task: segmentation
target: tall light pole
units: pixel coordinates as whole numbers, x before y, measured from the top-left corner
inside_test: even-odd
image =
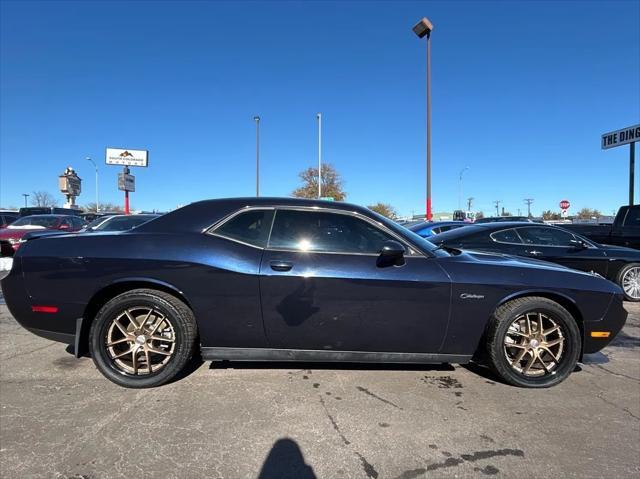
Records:
[[[430,36],[433,29],[433,25],[425,16],[421,21],[416,24],[413,28],[414,33],[420,38],[427,37],[426,43],[427,47],[426,59],[427,63],[426,76],[426,110],[427,120],[426,133],[427,137],[426,152],[427,174],[426,181],[427,185],[426,202],[426,218],[429,222],[432,218],[431,201],[431,88],[430,73],[431,69],[430,50]]]
[[[321,174],[322,168],[322,118],[321,113],[317,113],[318,133],[318,199],[320,199],[322,194],[322,188],[321,184],[322,178]]]
[[[462,203],[463,181],[463,176],[464,172],[468,170],[470,168],[467,166],[461,170],[459,174],[459,196],[458,207],[459,211],[462,207]]]
[[[260,117],[256,115],[253,118],[256,124],[256,197],[259,197],[259,161],[260,149],[259,150],[260,141],[259,143],[260,137],[259,135],[260,131]]]
[[[27,194],[24,194],[23,192],[22,196],[24,197],[25,209],[27,206],[27,198],[31,195]]]
[[[99,211],[99,201],[98,180],[98,168],[96,164],[90,157],[86,157],[85,159],[93,164],[95,171],[95,185],[96,205],[96,213],[100,212]]]

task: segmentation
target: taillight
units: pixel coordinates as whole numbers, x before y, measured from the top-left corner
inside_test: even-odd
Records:
[[[57,313],[58,311],[58,307],[56,306],[34,305],[36,306],[32,306],[32,312],[49,313]]]

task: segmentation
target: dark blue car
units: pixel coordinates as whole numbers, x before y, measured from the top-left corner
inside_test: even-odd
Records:
[[[466,226],[472,224],[467,222],[457,221],[438,221],[436,222],[424,221],[416,224],[413,224],[407,227],[415,233],[424,238],[428,238],[437,234]]]
[[[328,361],[426,363],[486,361],[504,381],[518,386],[547,387],[566,379],[582,355],[603,349],[621,329],[626,319],[621,288],[599,276],[535,260],[517,259],[494,254],[472,254],[436,247],[419,236],[368,209],[346,203],[274,198],[242,198],[203,201],[181,208],[126,232],[42,237],[26,241],[13,258],[13,266],[1,283],[9,310],[21,325],[40,336],[73,344],[77,355],[89,350],[96,365],[107,378],[126,387],[150,387],[172,380],[198,350],[206,360]]]

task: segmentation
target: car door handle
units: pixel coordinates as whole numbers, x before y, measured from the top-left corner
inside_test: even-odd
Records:
[[[531,255],[536,256],[542,255],[542,252],[541,252],[537,250],[536,250],[527,251],[527,253]]]
[[[275,271],[285,272],[291,270],[293,266],[293,263],[285,261],[284,261],[275,260],[270,262],[271,269]]]

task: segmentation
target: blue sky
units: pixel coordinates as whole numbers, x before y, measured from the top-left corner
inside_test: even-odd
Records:
[[[600,133],[640,122],[640,1],[596,1],[317,2],[192,2],[2,1],[0,13],[0,206],[22,205],[22,193],[45,189],[57,195],[57,176],[70,164],[84,180],[80,204],[94,201],[94,170],[84,158],[90,155],[100,163],[100,201],[123,202],[115,180],[120,168],[103,164],[105,145],[149,149],[150,167],[133,169],[138,184],[131,203],[139,209],[166,209],[204,198],[255,194],[255,114],[261,115],[261,193],[286,197],[299,183],[297,172],[316,163],[316,112],[323,112],[323,157],[342,173],[349,201],[365,205],[380,201],[391,203],[403,214],[424,212],[425,182],[425,46],[410,29],[423,15],[432,19],[432,105],[433,207],[436,212],[457,208],[459,171],[469,165],[464,177],[464,197],[474,196],[476,208],[490,214],[494,200],[502,200],[509,212],[526,211],[523,198],[535,198],[533,213],[556,206],[563,197],[575,207],[596,207],[608,213],[627,201],[628,147],[600,150]]]

